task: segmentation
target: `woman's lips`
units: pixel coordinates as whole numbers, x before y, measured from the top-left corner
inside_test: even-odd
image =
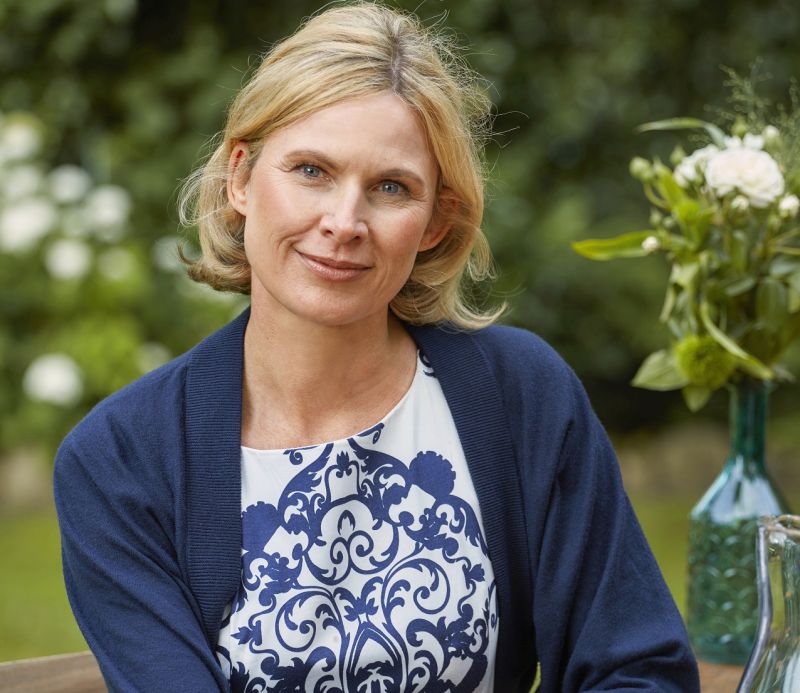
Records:
[[[306,254],[298,251],[300,257],[309,269],[322,278],[332,281],[347,281],[360,277],[363,273],[369,269],[369,266],[358,263],[344,261]]]

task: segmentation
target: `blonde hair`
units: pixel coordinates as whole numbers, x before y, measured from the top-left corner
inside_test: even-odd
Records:
[[[180,214],[183,225],[198,225],[202,257],[189,263],[189,276],[216,289],[249,293],[251,276],[244,248],[244,218],[227,201],[228,162],[234,146],[243,141],[249,143],[247,167],[252,167],[267,136],[335,102],[388,90],[400,96],[418,115],[440,170],[440,188],[448,188],[458,204],[438,205],[434,213],[444,215],[451,227],[436,247],[418,253],[411,275],[389,307],[399,318],[415,325],[448,322],[463,328],[477,328],[495,320],[504,307],[487,312],[472,305],[469,283],[492,278],[492,260],[487,241],[480,228],[484,208],[483,143],[489,124],[490,104],[475,74],[459,60],[444,37],[424,27],[417,18],[372,2],[340,3],[307,20],[296,33],[274,46],[233,101],[218,145],[205,164],[188,178],[180,193]]]

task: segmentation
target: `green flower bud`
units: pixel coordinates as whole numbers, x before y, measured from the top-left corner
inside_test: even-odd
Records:
[[[652,228],[658,228],[662,224],[664,217],[662,213],[656,209],[652,209],[649,218],[649,223]]]
[[[747,124],[743,118],[740,116],[736,118],[736,119],[731,129],[731,133],[733,136],[743,138],[748,132],[748,128]]]
[[[708,388],[714,390],[725,384],[736,368],[736,361],[734,356],[709,335],[689,335],[674,346],[674,355],[678,368],[687,378],[691,384]]]
[[[676,166],[682,162],[686,157],[686,153],[681,145],[677,145],[673,150],[670,156],[670,161],[673,166]]]
[[[635,178],[648,183],[653,177],[653,168],[651,162],[644,158],[640,157],[634,157],[631,161],[629,167],[630,174]]]

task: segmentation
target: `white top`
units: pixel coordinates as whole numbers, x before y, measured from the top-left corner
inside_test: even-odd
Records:
[[[492,691],[498,627],[495,579],[487,551],[477,498],[456,429],[437,378],[421,353],[413,383],[399,403],[377,425],[349,438],[292,450],[256,450],[242,446],[242,582],[223,622],[216,655],[234,690],[375,693],[387,691]]]

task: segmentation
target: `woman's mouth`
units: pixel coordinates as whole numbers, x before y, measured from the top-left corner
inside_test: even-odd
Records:
[[[300,257],[308,268],[318,276],[329,281],[347,281],[355,279],[363,275],[370,267],[366,265],[359,263],[312,255],[297,251]]]

